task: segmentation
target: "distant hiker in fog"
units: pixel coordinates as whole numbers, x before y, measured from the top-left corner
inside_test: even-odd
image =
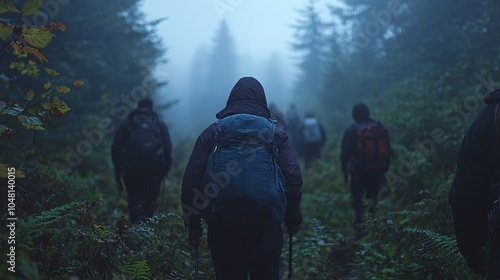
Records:
[[[165,123],[159,119],[158,115],[152,110],[153,106],[153,101],[149,98],[144,98],[138,102],[137,108],[131,112],[125,120],[121,123],[116,132],[112,146],[112,161],[114,165],[115,173],[115,178],[119,191],[123,190],[123,183],[124,183],[128,198],[128,206],[130,214],[130,219],[133,224],[144,220],[154,215],[154,205],[159,193],[162,180],[166,177],[171,167],[171,155],[172,145],[168,129]]]
[[[304,160],[304,164],[306,168],[310,167],[311,163],[316,159],[320,158],[322,149],[326,142],[326,134],[323,127],[320,122],[315,116],[313,112],[307,112],[299,127],[299,153],[300,157]]]
[[[269,106],[269,110],[271,114],[271,119],[276,120],[277,122],[277,126],[281,128],[286,131],[287,130],[288,122],[286,117],[283,113],[277,106],[276,104],[272,103]]]
[[[461,254],[465,259],[470,269],[480,275],[487,275],[487,279],[500,279],[500,88],[486,95],[484,102],[488,105],[479,114],[468,129],[463,139],[458,155],[456,173],[449,194],[449,202],[451,206],[457,243]]]
[[[295,155],[299,156],[298,155],[299,153],[299,143],[300,139],[299,132],[300,121],[301,123],[300,115],[295,105],[296,104],[290,104],[286,112],[286,118],[288,123],[287,128],[287,134],[289,135],[292,147],[294,151]]]
[[[355,215],[354,225],[362,223],[365,210],[363,199],[364,194],[369,201],[368,211],[373,214],[374,213],[379,191],[384,180],[384,173],[388,170],[391,153],[389,135],[387,129],[380,123],[370,118],[369,108],[363,103],[357,103],[352,110],[352,116],[355,123],[347,128],[344,133],[341,145],[341,164],[345,182],[347,183],[350,174],[351,180],[350,184],[352,199],[352,205]]]
[[[283,240],[282,221],[291,236],[299,231],[302,221],[300,206],[302,191],[302,178],[301,173],[285,132],[271,120],[263,87],[255,78],[244,77],[237,82],[231,91],[225,108],[216,114],[218,121],[205,129],[197,139],[183,177],[181,201],[190,244],[198,248],[202,237],[202,216],[208,225],[208,243],[215,270],[216,279],[247,279],[248,274],[252,280],[270,279],[278,280]]]

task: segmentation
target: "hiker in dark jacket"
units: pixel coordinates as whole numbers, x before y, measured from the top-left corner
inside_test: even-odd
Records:
[[[349,174],[351,177],[351,182],[350,186],[352,199],[352,205],[355,216],[354,224],[358,224],[362,223],[365,211],[365,207],[363,201],[363,194],[369,201],[369,212],[373,214],[375,211],[375,206],[377,202],[377,198],[383,181],[385,170],[366,170],[360,167],[365,164],[360,158],[358,151],[358,127],[369,124],[372,125],[380,124],[371,118],[368,107],[363,103],[357,103],[352,110],[352,114],[355,124],[348,127],[345,131],[342,139],[340,160],[345,182],[348,183]],[[387,136],[387,146],[389,140]],[[386,152],[390,153],[390,150]]]
[[[467,130],[460,148],[458,156],[456,173],[449,194],[449,202],[451,206],[456,237],[460,253],[462,254],[471,270],[478,274],[483,275],[487,274],[488,279],[500,279],[500,233],[496,228],[496,239],[489,233],[488,224],[488,212],[493,206],[495,200],[499,199],[500,175],[500,88],[486,95],[484,101],[487,105]],[[500,216],[496,216],[498,226]]]
[[[248,274],[254,280],[267,279],[279,280],[279,272],[280,256],[283,244],[283,235],[281,224],[276,222],[271,223],[260,231],[252,231],[245,228],[228,228],[209,219],[208,224],[208,243],[215,269],[216,279],[221,280],[227,279],[232,280],[247,279]],[[216,144],[216,124],[214,123],[207,128],[201,133],[196,142],[184,174],[182,186],[182,204],[184,215],[184,219],[189,235],[189,243],[194,246],[198,246],[201,240],[202,232],[201,211],[205,203],[203,180],[207,167],[209,156]],[[284,221],[290,235],[295,234],[300,228],[302,221],[300,206],[302,190],[302,181],[301,172],[288,141],[286,133],[280,128],[276,127],[274,138],[278,151],[278,164],[283,174],[285,183],[285,194],[287,205]],[[230,94],[225,108],[215,115],[218,120],[241,113],[270,118],[270,114],[263,87],[256,79],[249,77],[243,77],[236,83]]]
[[[172,145],[168,129],[165,123],[159,119],[158,115],[152,110],[153,106],[153,101],[149,98],[144,98],[138,102],[138,105],[119,126],[115,134],[111,149],[112,155],[112,160],[115,171],[115,178],[119,192],[123,190],[123,182],[125,186],[128,198],[128,205],[131,223],[136,223],[144,220],[154,215],[154,205],[159,193],[162,180],[167,176],[172,164],[171,155]],[[136,115],[146,116],[151,119],[155,119],[158,126],[158,136],[161,143],[159,149],[161,158],[157,161],[141,162],[138,157],[129,156],[127,146],[130,141],[130,129],[132,121]]]
[[[299,143],[299,156],[303,159],[305,168],[309,168],[313,161],[321,157],[321,151],[324,146],[326,142],[326,134],[324,128],[319,120],[313,112],[307,112],[302,120],[298,129]]]

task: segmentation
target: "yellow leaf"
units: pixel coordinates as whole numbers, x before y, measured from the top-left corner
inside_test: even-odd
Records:
[[[36,27],[26,27],[22,28],[22,37],[31,45],[37,48],[42,48],[48,45],[52,40],[54,35],[51,32],[51,31],[44,27],[38,27],[34,26]]]
[[[27,98],[28,100],[32,100],[35,94],[33,90],[30,89],[27,94]]]
[[[45,89],[49,89],[50,88],[52,84],[49,82],[48,82],[44,84],[43,87]]]
[[[15,175],[16,178],[25,178],[25,173],[21,171],[9,166],[9,165],[2,163],[0,163],[0,178],[8,178],[9,175]],[[9,168],[10,170],[11,172],[9,172]],[[12,172],[13,170],[15,172]]]
[[[51,75],[52,76],[58,76],[60,73],[53,69],[45,67],[45,72]]]
[[[63,93],[61,94],[65,94],[71,91],[71,88],[70,88],[66,86],[57,86],[56,88],[58,92]]]
[[[65,102],[56,97],[54,97],[52,101],[52,108],[56,108],[57,110],[63,114],[70,110],[70,109]]]
[[[75,86],[80,86],[84,84],[84,81],[80,80],[77,80],[73,81],[72,85]]]
[[[42,4],[42,0],[27,0],[24,4],[21,12],[23,16],[30,15],[32,15],[38,13]]]
[[[52,104],[50,103],[43,102],[45,103],[41,103],[41,104],[44,109],[49,110],[52,108]]]

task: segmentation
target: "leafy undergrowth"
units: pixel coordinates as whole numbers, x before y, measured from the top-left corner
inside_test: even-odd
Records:
[[[164,184],[158,201],[157,214],[145,223],[129,227],[127,215],[125,194],[116,191],[110,178],[105,174],[96,174],[92,176],[54,176],[48,168],[39,168],[34,172],[28,172],[17,192],[25,198],[20,201],[20,211],[16,231],[16,274],[7,273],[7,262],[0,265],[1,279],[194,279],[194,267],[193,250],[187,244],[180,206],[181,170],[174,170],[170,178]],[[339,156],[333,151],[304,172],[304,192],[302,206],[304,221],[302,229],[293,239],[292,264],[292,279],[479,279],[470,273],[458,252],[451,230],[451,219],[446,203],[449,180],[438,180],[417,192],[411,201],[404,200],[402,193],[412,186],[385,187],[381,193],[377,212],[357,228],[352,225],[353,218],[348,184],[344,183],[336,164],[330,164]],[[210,256],[204,239],[201,247],[199,267],[200,279],[214,279]],[[282,258],[282,279],[288,279],[289,269],[289,238],[285,235]],[[2,244],[0,250],[3,255],[8,254],[8,247]],[[2,228],[2,241],[8,233]]]

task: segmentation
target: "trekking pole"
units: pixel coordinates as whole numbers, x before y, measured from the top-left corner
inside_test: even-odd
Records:
[[[293,241],[293,235],[289,235],[289,266],[288,279],[292,279],[292,248],[293,244],[292,239]]]
[[[195,257],[194,255],[195,261],[195,280],[198,280],[198,271],[199,267],[198,269],[199,259],[199,245],[196,245],[195,248]]]

